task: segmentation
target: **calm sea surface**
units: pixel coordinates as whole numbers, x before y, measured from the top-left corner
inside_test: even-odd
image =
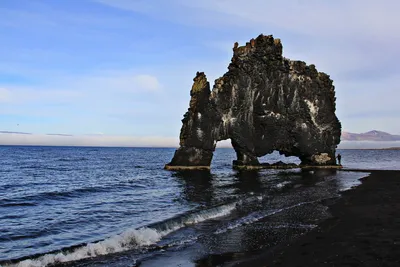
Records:
[[[340,192],[359,184],[358,178],[365,177],[367,173],[325,170],[310,172],[291,170],[233,171],[230,165],[235,156],[233,149],[217,149],[213,160],[211,172],[172,172],[163,170],[163,165],[171,160],[175,149],[153,148],[96,148],[0,146],[0,266],[54,266],[61,262],[66,266],[187,266],[228,266],[241,257],[258,254],[262,250],[290,240],[316,227],[317,223],[330,216],[324,201],[340,196]],[[400,169],[400,151],[380,150],[341,150],[344,168],[381,169]],[[299,163],[297,158],[288,158],[275,153],[259,159],[262,163],[279,161]]]

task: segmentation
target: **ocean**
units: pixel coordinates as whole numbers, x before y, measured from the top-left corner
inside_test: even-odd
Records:
[[[173,172],[164,170],[163,166],[171,160],[175,148],[128,148],[0,146],[0,266],[7,266],[150,266],[230,266],[241,259],[291,240],[317,227],[318,223],[330,216],[327,206],[327,202],[339,197],[342,192],[360,184],[359,179],[368,175],[367,169],[399,169],[400,150],[340,150],[344,170],[327,170],[303,171],[295,169],[286,170],[236,171],[231,168],[235,155],[233,149],[223,148],[216,149],[210,172],[204,171]],[[275,152],[260,159],[261,163],[279,161],[299,163],[296,157],[284,157]],[[363,172],[346,171],[347,167],[367,170]]]

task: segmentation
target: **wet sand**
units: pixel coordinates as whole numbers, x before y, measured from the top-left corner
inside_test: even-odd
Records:
[[[238,262],[234,266],[314,266],[400,266],[400,171],[372,171],[370,176],[362,179],[363,183],[355,189],[344,192],[342,197],[329,207],[333,217],[321,223],[317,228],[288,244],[282,244],[260,255]]]

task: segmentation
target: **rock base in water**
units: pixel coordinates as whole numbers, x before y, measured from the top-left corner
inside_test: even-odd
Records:
[[[164,167],[165,170],[178,171],[195,170],[210,170],[210,166],[177,166],[166,164]]]

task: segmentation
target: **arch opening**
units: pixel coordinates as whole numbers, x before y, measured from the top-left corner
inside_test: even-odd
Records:
[[[233,148],[231,143],[231,139],[227,139],[225,140],[217,141],[216,146],[211,163],[211,169],[217,169],[223,167],[229,167],[236,158],[236,154]]]
[[[273,152],[260,157],[258,157],[260,164],[265,166],[265,165],[269,164],[271,166],[282,166],[282,167],[286,165],[288,166],[292,166],[296,165],[297,166],[301,164],[301,161],[299,157],[295,156],[287,156],[283,154],[281,154],[278,150],[274,150]]]

